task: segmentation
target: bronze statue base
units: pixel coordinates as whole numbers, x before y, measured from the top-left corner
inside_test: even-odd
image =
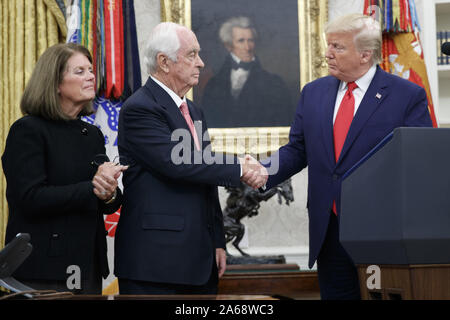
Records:
[[[237,256],[239,257],[228,255],[227,258],[227,265],[232,265],[253,264],[285,264],[286,262],[285,258],[283,255],[273,256]]]

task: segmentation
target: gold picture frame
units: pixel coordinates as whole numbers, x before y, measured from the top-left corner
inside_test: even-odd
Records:
[[[327,75],[327,67],[324,55],[326,48],[326,41],[324,31],[324,27],[328,19],[328,0],[297,0],[298,16],[298,23],[300,70],[299,69],[300,77],[299,91],[307,83],[320,77]],[[214,151],[221,152],[239,154],[250,154],[260,156],[268,155],[269,154],[288,142],[289,131],[290,127],[247,127],[245,128],[210,128],[209,131]],[[191,29],[191,0],[160,0],[161,10],[161,20],[175,22],[185,26]],[[193,94],[191,90],[188,94],[188,98],[192,99]]]

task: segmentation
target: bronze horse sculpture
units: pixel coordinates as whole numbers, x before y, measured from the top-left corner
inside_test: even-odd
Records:
[[[230,193],[226,203],[226,207],[223,211],[224,217],[224,228],[226,243],[233,241],[232,244],[243,256],[250,256],[238,247],[244,235],[245,229],[241,221],[244,217],[251,217],[257,215],[259,210],[261,201],[266,201],[275,195],[278,195],[278,203],[281,204],[283,197],[287,205],[294,200],[291,179],[289,179],[268,190],[261,192],[259,190],[255,190],[243,183],[238,188],[232,187],[226,187],[225,189]]]

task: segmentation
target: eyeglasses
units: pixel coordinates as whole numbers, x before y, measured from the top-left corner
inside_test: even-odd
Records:
[[[123,156],[116,156],[113,160],[112,162],[117,165],[129,166],[130,167],[134,165],[135,164],[134,160],[130,159],[129,157]],[[91,163],[91,165],[99,166],[105,163],[106,162],[110,162],[110,160],[108,156],[104,154],[99,154],[97,155],[96,155]]]

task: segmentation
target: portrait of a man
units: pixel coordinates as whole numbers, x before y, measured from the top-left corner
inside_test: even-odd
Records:
[[[216,12],[207,14],[203,6],[199,12],[195,10],[195,3],[203,0],[192,1],[192,27],[198,33],[202,50],[201,54],[206,66],[201,75],[199,88],[194,94],[194,100],[199,101],[210,128],[267,127],[290,126],[295,112],[295,105],[299,94],[298,44],[297,21],[294,16],[293,29],[289,23],[282,25],[277,23],[287,18],[269,7],[262,9],[257,5],[265,6],[259,2],[250,2],[249,7],[244,10],[241,2],[227,1],[228,6],[214,5]],[[273,12],[272,20],[263,22],[267,12]],[[210,17],[214,17],[214,21],[207,21]],[[284,10],[297,10],[296,4],[294,8]],[[292,43],[292,38],[297,40]]]

